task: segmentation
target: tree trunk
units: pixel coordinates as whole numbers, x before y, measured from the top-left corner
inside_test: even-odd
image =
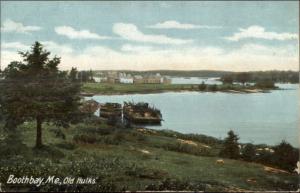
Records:
[[[42,146],[42,121],[40,117],[38,116],[36,119],[37,132],[36,133],[36,147],[39,148]]]

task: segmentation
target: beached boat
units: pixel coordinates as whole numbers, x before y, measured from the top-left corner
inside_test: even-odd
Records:
[[[123,114],[124,118],[133,123],[138,124],[152,124],[150,125],[156,124],[160,124],[162,120],[162,116],[160,111],[157,109],[153,107],[150,107],[148,103],[138,103],[124,102],[123,109]]]
[[[79,108],[81,112],[86,113],[95,113],[99,108],[99,103],[96,101],[92,99],[86,101],[85,102],[84,100],[81,106]]]
[[[103,104],[100,104],[100,117],[106,118],[115,117],[121,117],[122,115],[122,108],[121,104],[117,103],[107,103]]]

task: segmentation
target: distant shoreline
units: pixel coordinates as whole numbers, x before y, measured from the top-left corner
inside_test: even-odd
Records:
[[[273,90],[282,90],[277,87],[270,89],[257,88],[253,86],[249,86],[247,87],[239,85],[209,85],[204,89],[199,88],[199,85],[191,84],[171,84],[167,85],[161,84],[144,84],[140,85],[128,84],[119,84],[97,83],[84,83],[82,90],[81,96],[87,96],[108,95],[106,96],[115,95],[119,95],[142,94],[156,94],[170,92],[202,92],[200,93],[209,92],[218,92],[238,94],[243,94],[264,93],[268,93]]]

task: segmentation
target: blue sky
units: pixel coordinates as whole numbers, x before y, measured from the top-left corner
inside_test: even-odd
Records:
[[[16,50],[27,50],[34,41],[40,41],[53,53],[62,57],[61,69],[68,69],[72,66],[82,69],[122,69],[145,70],[161,69],[198,70],[204,69],[242,71],[259,70],[298,70],[299,30],[299,2],[279,2],[275,1],[257,2],[251,1],[247,2],[237,1],[231,2],[219,1],[197,2],[193,1],[187,2],[148,2],[80,2],[76,1],[36,2],[1,1],[1,49],[2,55],[1,62],[3,67],[13,60],[17,60]]]

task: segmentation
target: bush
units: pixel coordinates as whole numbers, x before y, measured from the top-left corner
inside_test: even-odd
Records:
[[[97,140],[95,136],[91,134],[82,134],[80,135],[75,135],[73,138],[73,140],[77,143],[87,143],[92,144],[96,143]]]
[[[198,87],[199,90],[201,91],[205,91],[207,87],[207,86],[203,81]]]
[[[57,147],[68,150],[73,150],[77,148],[75,144],[71,143],[60,143],[55,145],[57,146]]]
[[[130,134],[138,141],[146,141],[147,137],[145,135],[138,132],[131,132]]]
[[[209,91],[213,91],[213,92],[217,91],[217,85],[215,84],[211,85],[208,85],[207,87]]]
[[[62,130],[57,128],[54,128],[49,130],[55,134],[55,137],[60,138],[64,140],[66,139],[66,137]]]
[[[27,157],[29,157],[31,156],[31,152],[30,148],[27,147],[26,144],[23,143],[21,134],[18,131],[14,132],[9,131],[4,140],[0,141],[0,158],[6,159],[12,157],[20,155]]]
[[[298,150],[294,148],[288,143],[284,141],[282,141],[279,145],[275,146],[274,151],[274,159],[275,163],[274,164],[281,168],[292,172],[296,166],[296,164],[299,159],[299,154]]]
[[[255,87],[265,89],[271,89],[276,88],[275,85],[276,84],[272,81],[260,81],[256,83],[255,86]]]
[[[246,161],[250,161],[251,162],[255,160],[256,153],[255,146],[252,144],[246,144],[244,148],[242,150],[242,159]]]
[[[126,168],[125,173],[126,175],[131,176],[142,178],[151,179],[162,179],[169,174],[166,171],[152,168],[140,167],[136,166],[136,164],[132,164],[132,165]]]
[[[204,191],[206,188],[206,184],[204,183],[199,182],[197,183],[193,183],[188,180],[183,180],[168,178],[167,178],[157,183],[159,184],[151,184],[147,186],[146,187],[145,189],[149,191],[171,191]]]
[[[188,144],[186,144],[179,142],[175,142],[177,143],[167,144],[162,147],[166,150],[179,152],[184,153],[195,155],[204,156],[212,156],[212,153],[206,148],[200,148],[197,146],[192,145]]]

